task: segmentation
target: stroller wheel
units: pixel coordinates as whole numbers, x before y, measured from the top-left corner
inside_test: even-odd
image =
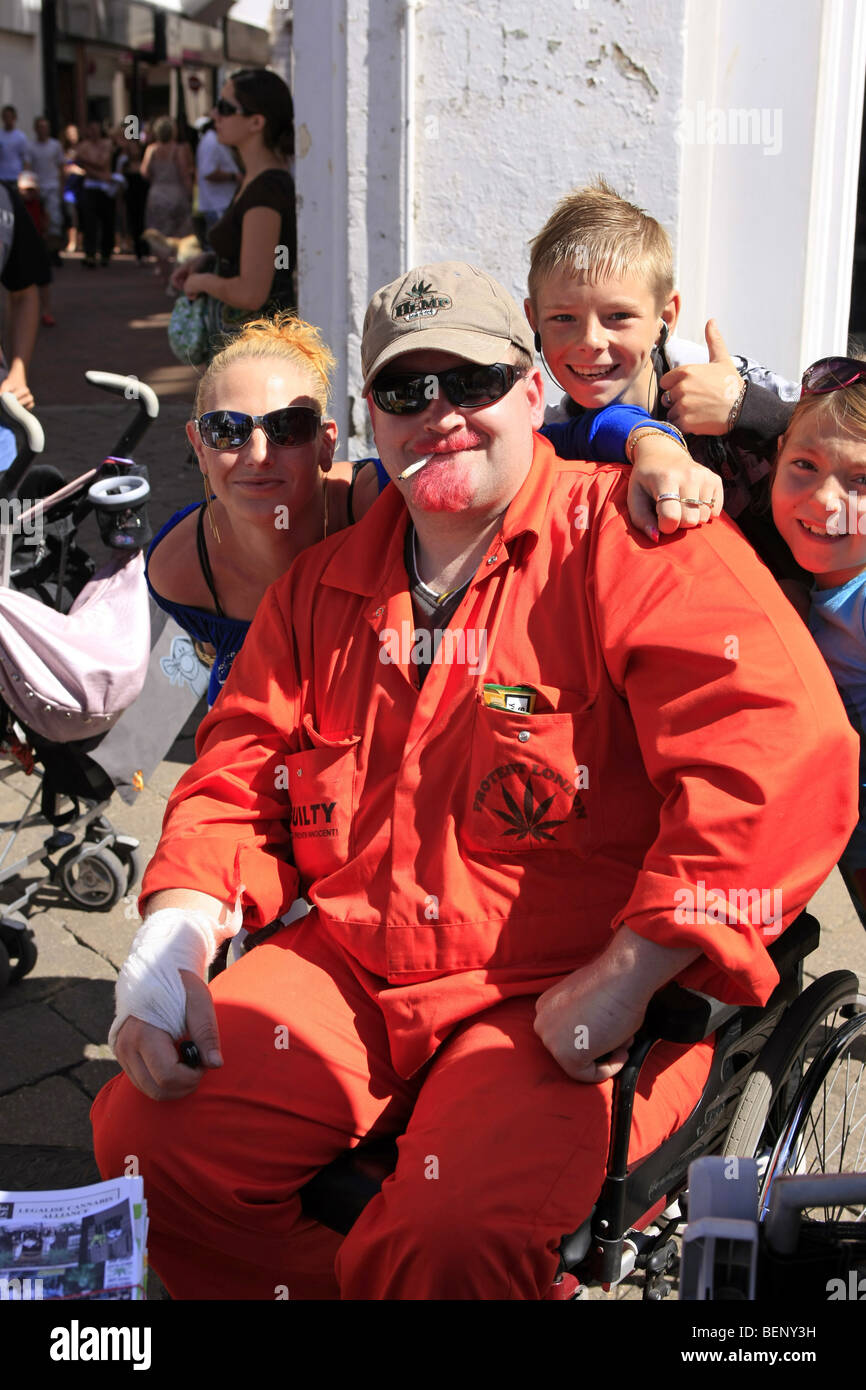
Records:
[[[121,862],[124,868],[126,878],[125,885],[125,893],[129,894],[140,880],[142,872],[142,860],[138,849],[127,846],[116,840],[113,852]]]
[[[0,943],[0,993],[4,990],[11,977],[11,968],[9,956],[1,940]]]
[[[88,910],[107,911],[115,905],[126,891],[127,870],[118,857],[108,848],[91,849],[86,846],[73,846],[62,856],[57,865],[56,877],[66,894],[78,905]]]
[[[38,953],[32,929],[13,923],[13,919],[0,920],[0,943],[5,949],[7,955],[15,963],[11,965],[9,983],[14,983],[31,972],[36,963]]]

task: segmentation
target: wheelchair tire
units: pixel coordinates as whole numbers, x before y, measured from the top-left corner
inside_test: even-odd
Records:
[[[5,989],[10,980],[11,974],[11,965],[9,956],[4,945],[0,941],[0,994]]]
[[[837,971],[814,981],[784,1014],[776,1030],[763,1049],[747,1082],[733,1118],[721,1152],[727,1156],[751,1157],[758,1159],[762,1206],[765,1197],[772,1154],[788,1118],[792,1103],[803,1076],[831,1034],[837,1031],[844,1020],[866,1009],[866,997],[860,994],[858,978],[849,971]]]

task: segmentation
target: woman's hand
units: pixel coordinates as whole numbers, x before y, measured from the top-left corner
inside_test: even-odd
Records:
[[[192,271],[192,262],[176,267],[170,278],[170,285],[177,290],[181,291],[185,288],[185,284]]]
[[[190,300],[194,300],[200,294],[209,292],[210,286],[211,276],[194,271],[186,276],[184,283],[180,287]]]

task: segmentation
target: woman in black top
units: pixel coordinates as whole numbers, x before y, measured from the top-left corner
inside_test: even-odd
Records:
[[[204,270],[210,258],[206,253],[176,270],[171,283],[192,298],[204,292],[221,304],[220,328],[230,334],[248,318],[295,308],[296,235],[294,185],[287,165],[293,149],[293,108],[290,90],[278,75],[265,69],[245,69],[235,72],[224,85],[213,113],[218,140],[236,149],[246,172],[230,206],[208,236],[217,260],[215,273]]]

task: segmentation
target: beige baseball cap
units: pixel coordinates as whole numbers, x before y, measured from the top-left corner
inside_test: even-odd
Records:
[[[482,270],[463,262],[442,262],[417,267],[378,291],[371,300],[365,317],[361,348],[363,382],[362,395],[367,395],[377,374],[390,362],[405,353],[421,349],[447,351],[486,366],[502,360],[505,344],[515,344],[534,358],[533,335],[521,308],[502,286]]]

